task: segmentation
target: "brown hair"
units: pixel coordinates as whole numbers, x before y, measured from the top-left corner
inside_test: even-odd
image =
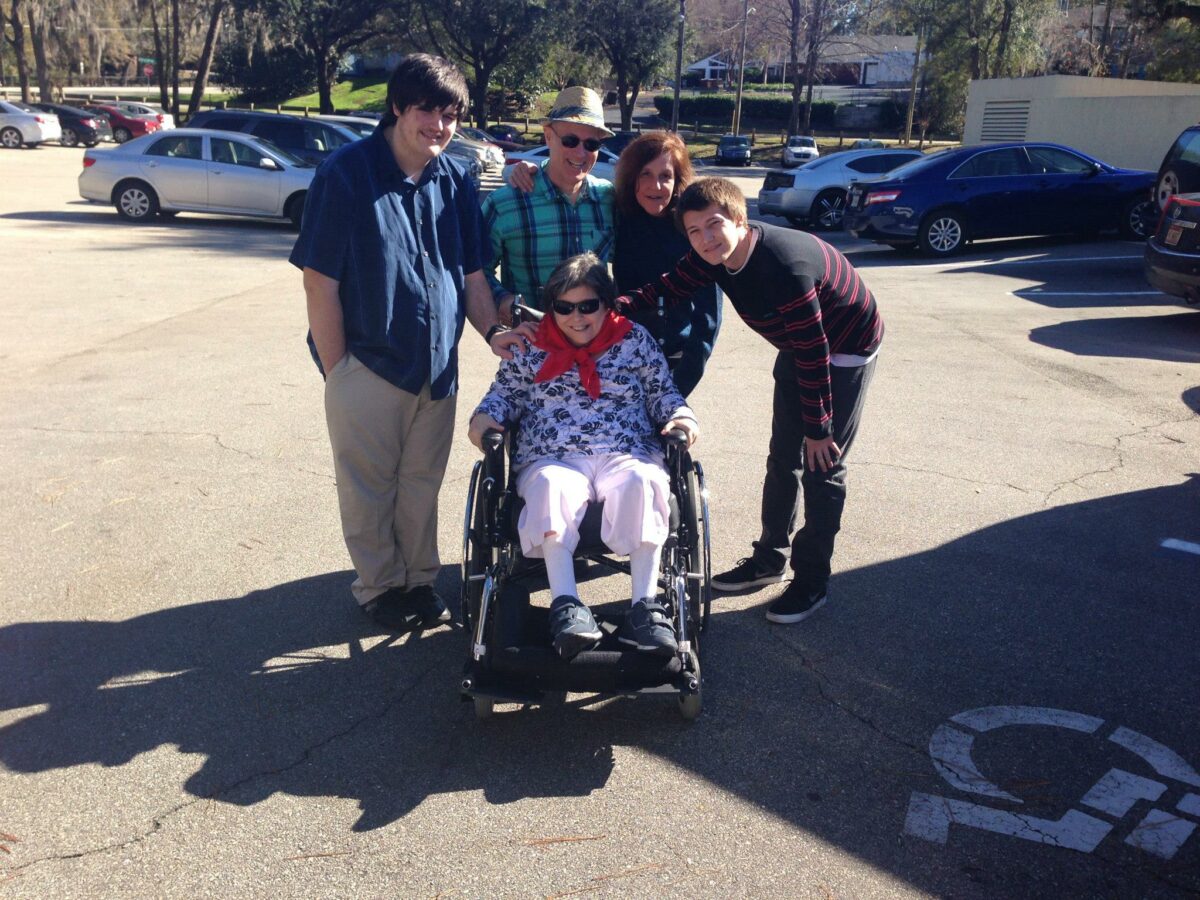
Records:
[[[683,216],[686,212],[694,212],[704,210],[713,205],[719,207],[726,216],[738,224],[746,224],[748,220],[745,198],[741,190],[729,179],[718,177],[706,177],[693,182],[678,199],[674,211],[676,226],[680,231],[684,231]]]
[[[639,208],[636,198],[638,177],[645,166],[665,153],[669,154],[675,177],[672,199],[672,205],[695,177],[686,146],[676,134],[664,131],[654,131],[645,133],[627,145],[620,155],[615,172],[616,201],[619,209],[625,215],[635,215]]]
[[[383,125],[395,124],[397,111],[402,115],[411,106],[427,109],[451,106],[455,107],[460,117],[468,110],[469,95],[466,80],[460,70],[446,59],[429,54],[413,53],[402,58],[393,70],[387,85],[387,109],[383,117]]]
[[[567,258],[553,270],[543,290],[543,308],[548,309],[551,303],[567,292],[577,287],[586,286],[596,291],[596,295],[609,307],[613,307],[617,292],[616,287],[608,272],[607,266],[594,253],[588,252]]]

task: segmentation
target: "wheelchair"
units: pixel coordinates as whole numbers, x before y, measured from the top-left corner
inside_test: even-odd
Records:
[[[600,606],[591,609],[604,634],[597,646],[566,661],[560,658],[550,641],[548,609],[531,605],[527,583],[534,576],[521,553],[517,524],[523,503],[508,472],[508,451],[514,428],[491,432],[484,435],[484,458],[473,466],[464,515],[460,611],[470,645],[461,685],[463,701],[473,702],[477,718],[490,718],[498,701],[540,706],[558,702],[568,692],[608,696],[655,694],[676,696],[682,718],[692,720],[700,714],[703,699],[698,637],[707,627],[711,604],[711,545],[707,497],[702,466],[687,451],[687,436],[679,430],[664,437],[666,464],[671,491],[669,533],[662,550],[658,586],[674,623],[679,651],[668,658],[626,649],[616,638],[628,604],[617,610]],[[590,503],[580,526],[580,542],[574,555],[613,571],[629,573],[628,564],[614,558],[600,538],[603,503]],[[541,313],[517,303],[513,319],[541,319]]]

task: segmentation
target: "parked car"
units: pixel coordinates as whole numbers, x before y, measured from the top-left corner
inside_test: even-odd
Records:
[[[457,129],[444,151],[450,155],[465,159],[472,159],[476,161],[482,172],[502,168],[505,163],[504,153],[494,144],[477,141],[464,136]]]
[[[751,148],[749,138],[741,136],[726,135],[720,138],[717,147],[714,160],[716,164],[737,165],[748,166],[751,161]]]
[[[521,152],[511,153],[506,156],[506,165],[502,173],[503,179],[507,182],[514,163],[521,160],[530,161],[540,166],[548,157],[548,146],[542,145]],[[615,175],[615,166],[618,159],[618,155],[602,146],[598,152],[598,157],[589,174],[601,179],[612,181]]]
[[[129,115],[118,107],[106,104],[80,107],[86,111],[100,114],[108,118],[114,141],[120,145],[132,139],[150,134],[159,130],[159,123],[153,119]]]
[[[1171,195],[1182,194],[1200,193],[1200,125],[1194,125],[1184,130],[1169,149],[1158,170],[1156,185],[1156,194],[1159,208],[1164,210]]]
[[[840,152],[815,160],[796,171],[772,170],[768,172],[758,196],[759,213],[786,217],[792,225],[822,230],[841,228],[848,188],[853,180],[881,175],[922,156],[918,150],[898,148],[894,150],[857,150]]]
[[[487,127],[486,132],[495,140],[523,146],[527,143],[522,134],[514,125],[495,124]],[[512,148],[505,147],[505,151]]]
[[[611,136],[603,139],[603,146],[619,156],[627,146],[640,136],[640,132],[634,131],[618,131]]]
[[[876,149],[885,148],[886,146],[882,141],[871,139],[856,139],[851,143],[847,149],[853,150],[864,149]]]
[[[310,117],[319,121],[332,122],[350,130],[360,138],[367,137],[374,133],[379,123],[378,119],[354,115],[317,114]]]
[[[913,161],[872,182],[850,186],[844,225],[854,235],[898,247],[917,245],[929,255],[949,256],[974,239],[1065,233],[1088,234],[1114,230],[1129,239],[1146,239],[1156,215],[1151,196],[1155,174],[1111,166],[1069,147],[1044,143],[1002,143],[943,150]]]
[[[48,103],[33,104],[37,109],[54,114],[58,117],[61,128],[60,144],[65,147],[74,147],[81,144],[88,147],[94,146],[101,141],[113,139],[112,129],[108,119],[104,116],[67,105]]]
[[[158,213],[168,217],[179,212],[197,212],[288,219],[298,228],[303,214],[305,195],[316,168],[310,163],[266,141],[249,134],[183,127],[128,141],[113,149],[86,149],[78,182],[81,197],[90,201],[114,205],[120,217],[132,222],[152,221]]]
[[[1165,293],[1182,298],[1190,305],[1200,306],[1200,193],[1171,195],[1168,199],[1156,229],[1147,242],[1144,254],[1144,272],[1150,285]]]
[[[290,115],[240,110],[206,110],[192,117],[188,127],[248,133],[266,140],[296,156],[317,165],[339,147],[359,139],[357,132],[337,123]]]
[[[18,149],[23,145],[33,148],[46,141],[58,141],[63,134],[57,116],[22,102],[0,100],[0,146],[10,149]]]
[[[488,131],[474,127],[460,124],[456,131],[471,140],[491,145],[499,149],[502,156],[511,151],[518,151],[526,149],[524,142],[515,142],[496,137]]]
[[[785,169],[806,164],[818,158],[820,154],[814,137],[794,135],[789,137],[781,153],[781,164]]]
[[[141,118],[152,119],[157,123],[160,130],[174,129],[176,125],[173,116],[162,108],[145,103],[122,101],[115,101],[111,104],[131,116]]]

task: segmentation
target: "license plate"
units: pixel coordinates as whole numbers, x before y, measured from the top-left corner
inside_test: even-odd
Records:
[[[1169,229],[1164,239],[1164,243],[1169,246],[1176,246],[1181,238],[1183,230],[1181,226],[1173,225]]]
[[[850,193],[850,202],[849,204],[851,208],[855,208],[858,206],[858,202],[861,195],[861,191],[857,189],[853,189]]]

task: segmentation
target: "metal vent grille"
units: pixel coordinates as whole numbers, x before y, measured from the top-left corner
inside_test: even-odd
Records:
[[[1024,141],[1027,137],[1031,100],[994,100],[985,102],[981,131],[981,140],[985,142],[1012,141]]]

